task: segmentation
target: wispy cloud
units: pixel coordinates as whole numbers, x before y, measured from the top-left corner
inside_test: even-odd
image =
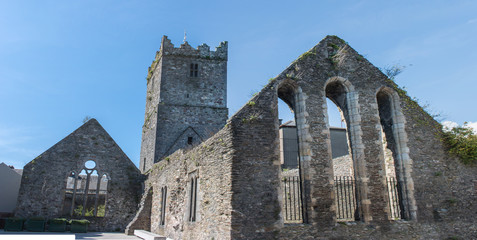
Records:
[[[451,121],[443,121],[442,124],[445,131],[450,131],[452,128],[460,126],[458,123]],[[466,126],[470,128],[472,128],[474,133],[477,134],[477,122],[467,122]]]
[[[468,122],[467,125],[468,126],[472,128],[475,134],[477,134],[477,122]]]
[[[477,23],[477,18],[473,18],[475,19],[471,19],[467,21],[468,24],[472,24]]]
[[[442,124],[445,131],[450,131],[452,128],[460,126],[459,125],[459,124],[455,122],[451,121],[443,121]]]

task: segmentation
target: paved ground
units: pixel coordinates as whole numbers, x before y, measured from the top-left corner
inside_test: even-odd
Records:
[[[62,233],[46,232],[29,232],[25,231],[21,232],[6,232],[2,229],[0,232],[0,239],[7,239],[5,235],[14,235],[17,237],[20,235],[25,235],[25,239],[35,239],[30,235],[56,235],[54,236],[61,235],[75,235],[75,239],[100,240],[131,240],[133,239],[138,240],[142,239],[135,236],[128,236],[123,233],[101,232],[75,233],[66,232]]]

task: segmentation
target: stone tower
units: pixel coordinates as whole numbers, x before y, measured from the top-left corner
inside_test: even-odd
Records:
[[[179,48],[175,47],[165,35],[162,39],[161,47],[148,71],[147,80],[147,91],[145,117],[142,134],[140,170],[144,172],[151,168],[153,164],[179,149],[195,145],[210,137],[225,125],[228,115],[228,110],[226,106],[227,68],[227,42],[222,42],[214,51],[210,51],[210,47],[205,44],[200,45],[196,50],[185,41]]]

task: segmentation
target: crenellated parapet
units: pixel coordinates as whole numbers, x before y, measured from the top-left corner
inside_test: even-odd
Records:
[[[223,60],[227,60],[228,54],[228,45],[227,41],[220,42],[220,45],[215,48],[215,51],[211,51],[209,46],[205,43],[201,45],[196,48],[194,48],[186,41],[177,48],[174,45],[168,37],[164,35],[162,39],[161,46],[160,50],[156,54],[156,61],[163,56],[161,55],[174,55],[179,56],[198,57],[206,59]]]
[[[225,125],[228,116],[227,101],[227,61],[228,47],[227,42],[222,42],[217,48],[211,50],[205,43],[193,48],[187,41],[175,46],[167,36],[163,36],[160,48],[157,52],[154,60],[148,69],[147,80],[146,110],[144,120],[141,148],[140,168],[143,173],[150,169],[154,163],[161,161],[170,154],[179,149],[188,148],[201,142],[211,136]]]

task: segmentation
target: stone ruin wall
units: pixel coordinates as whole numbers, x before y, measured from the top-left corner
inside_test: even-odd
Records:
[[[151,168],[154,163],[159,161],[179,149],[187,146],[187,144],[181,144],[185,139],[177,139],[187,128],[192,127],[196,132],[194,145],[210,137],[224,126],[228,116],[227,101],[227,67],[228,47],[227,42],[222,42],[213,52],[205,43],[193,49],[186,41],[178,47],[174,46],[165,35],[162,40],[161,47],[148,71],[147,82],[146,110],[142,133],[142,138],[140,164],[140,168],[143,173]],[[189,77],[190,63],[199,64],[198,77]]]
[[[332,159],[333,163],[333,170],[334,176],[354,176],[354,170],[352,158],[350,155],[345,155],[340,157],[334,158]]]
[[[78,129],[27,164],[24,168],[15,216],[25,218],[39,216],[48,218],[64,217],[70,219],[87,219],[91,221],[89,231],[123,231],[125,227],[134,217],[140,197],[141,175],[139,171],[109,135],[99,124],[95,119],[91,119]],[[109,177],[106,201],[105,217],[75,217],[62,215],[63,203],[68,174],[72,171],[79,173],[84,166],[85,162],[91,160],[95,161],[99,175],[105,174]]]
[[[475,182],[477,174],[476,166],[465,166],[457,159],[446,154],[439,137],[441,130],[440,125],[382,73],[340,39],[328,36],[308,54],[304,54],[251,100],[254,104],[247,104],[232,117],[230,121],[236,135],[237,146],[233,169],[240,169],[244,175],[235,175],[234,182],[245,178],[249,185],[232,185],[241,189],[235,194],[233,203],[242,203],[233,206],[246,215],[244,222],[237,218],[238,225],[232,232],[233,239],[261,239],[265,238],[288,239],[304,239],[312,237],[360,238],[364,233],[372,239],[381,239],[387,236],[392,239],[407,239],[411,236],[422,239],[454,237],[471,238],[476,236],[475,213],[477,209]],[[329,134],[327,126],[325,86],[337,81],[347,88],[347,121],[359,185],[362,189],[361,208],[361,221],[351,227],[336,227],[336,209],[332,181],[332,170]],[[301,142],[300,151],[305,191],[305,205],[308,224],[301,226],[283,224],[280,203],[279,179],[281,174],[279,166],[273,159],[279,159],[278,138],[278,114],[276,108],[277,96],[287,98],[286,93],[294,92],[284,101],[293,104],[297,119],[298,135]],[[386,186],[385,153],[381,138],[382,131],[376,98],[378,91],[386,91],[395,100],[394,113],[397,122],[394,129],[401,137],[397,140],[402,147],[398,156],[407,170],[403,172],[407,187],[408,221],[390,221]],[[343,58],[335,60],[331,54],[336,46],[341,46]],[[251,199],[262,199],[261,203],[253,204]],[[265,205],[269,211],[262,214],[255,214],[264,210]]]
[[[232,140],[231,128],[225,127],[220,132],[196,147],[183,150],[179,150],[153,166],[151,170],[146,173],[148,177],[145,183],[145,191],[150,194],[144,194],[139,211],[134,220],[129,225],[126,231],[127,234],[132,234],[135,229],[144,229],[174,239],[230,239],[231,223],[231,199],[232,195],[231,184],[232,164],[231,160],[233,153],[231,146]],[[197,219],[194,223],[188,221],[190,189],[189,177],[192,172],[198,177]],[[160,226],[161,188],[167,186],[165,225]]]
[[[415,105],[409,97],[401,97],[401,104],[406,121],[406,131],[408,135],[409,156],[413,161],[412,177],[414,181],[414,193],[417,209],[417,219],[413,221],[394,221],[372,222],[368,223],[358,222],[326,226],[322,225],[284,225],[277,239],[308,239],[311,235],[315,238],[334,239],[434,239],[474,239],[477,235],[477,226],[475,215],[477,208],[477,186],[475,185],[477,173],[476,167],[464,165],[458,159],[447,154],[439,138],[441,133],[440,126],[431,116],[420,109],[416,109]]]
[[[471,239],[477,236],[475,213],[477,209],[475,181],[477,174],[476,166],[465,166],[457,159],[447,155],[440,140],[440,125],[392,82],[360,55],[338,38],[332,36],[326,38],[309,52],[304,54],[273,80],[228,120],[228,124],[217,135],[187,152],[177,152],[167,161],[157,163],[147,182],[159,189],[164,184],[171,184],[169,192],[177,191],[177,205],[168,208],[174,219],[166,218],[166,226],[163,231],[153,225],[157,218],[156,210],[152,210],[152,230],[175,239],[192,237],[202,239],[212,236],[218,236],[224,239],[395,239],[437,239],[454,238]],[[347,90],[345,99],[341,99],[339,94],[332,96],[348,109],[345,113],[355,169],[361,196],[360,221],[337,225],[333,186],[333,173],[327,116],[325,88],[328,84],[337,84]],[[305,224],[284,224],[282,219],[280,182],[281,172],[279,157],[278,120],[277,100],[278,96],[293,106],[296,115],[298,136],[300,140],[300,161],[304,188]],[[385,155],[381,139],[382,132],[376,97],[379,90],[387,91],[395,101],[395,116],[398,121],[394,129],[401,135],[397,142],[406,147],[400,148],[399,157],[407,170],[403,173],[408,189],[407,199],[409,220],[390,221],[385,182]],[[220,220],[227,223],[218,225],[215,235],[206,235],[214,231],[199,231],[189,226],[184,216],[187,173],[199,168],[200,177],[211,176],[205,185],[213,183],[212,177],[225,175],[227,180],[206,192],[200,179],[200,219],[196,223],[203,229],[208,229]],[[223,201],[209,202],[207,206],[215,211],[202,212],[206,196],[217,193],[217,189],[225,190],[226,198],[222,197]],[[220,152],[226,153],[222,161],[226,168],[219,167],[205,159]],[[229,215],[218,221],[217,209]],[[218,147],[218,151],[206,152],[207,146]],[[195,169],[194,159],[199,159]]]
[[[337,157],[332,159],[333,163],[333,170],[334,176],[353,176],[354,174],[354,169],[352,159],[350,155],[343,155],[345,156]],[[289,177],[294,176],[296,177],[299,176],[299,169],[297,168],[291,168],[293,169],[288,169],[285,171],[282,170],[281,176],[285,176]]]

